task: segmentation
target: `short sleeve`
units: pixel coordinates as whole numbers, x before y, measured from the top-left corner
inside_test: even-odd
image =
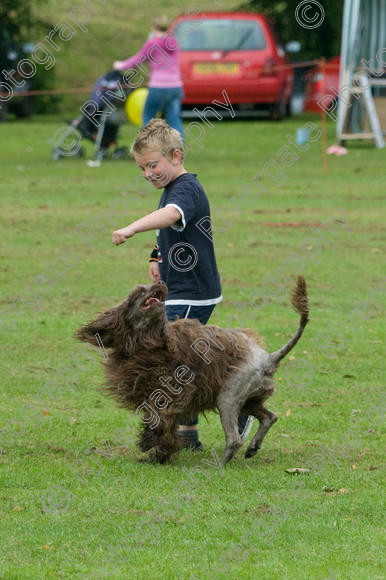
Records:
[[[194,218],[197,212],[198,200],[198,190],[190,183],[183,182],[174,189],[172,193],[168,196],[166,206],[174,206],[181,214],[181,219],[170,227],[177,231],[183,231],[191,220]]]

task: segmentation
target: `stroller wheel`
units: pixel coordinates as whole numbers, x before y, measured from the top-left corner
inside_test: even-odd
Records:
[[[52,158],[54,161],[58,161],[62,159],[68,158],[77,159],[81,158],[84,156],[84,152],[82,148],[77,149],[73,148],[73,153],[69,153],[65,155],[56,149],[53,150],[52,154]]]
[[[108,153],[107,149],[101,148],[100,148],[96,150],[95,155],[95,160],[103,160],[107,158]]]
[[[84,151],[82,147],[80,149],[76,150],[72,156],[70,157],[78,159],[84,157]]]
[[[128,157],[128,151],[126,147],[119,147],[121,148],[116,148],[113,154],[113,159],[127,159]]]

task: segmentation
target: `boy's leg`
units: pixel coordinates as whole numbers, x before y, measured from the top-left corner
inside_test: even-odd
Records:
[[[254,419],[254,417],[253,416],[249,416],[242,413],[240,413],[238,417],[238,430],[241,437],[243,444],[251,430]]]

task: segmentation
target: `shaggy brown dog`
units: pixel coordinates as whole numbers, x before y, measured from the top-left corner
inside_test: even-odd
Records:
[[[226,447],[221,463],[228,462],[242,445],[237,420],[240,412],[257,417],[260,426],[245,452],[246,458],[255,455],[269,429],[278,417],[262,405],[274,392],[273,376],[281,360],[296,345],[308,321],[308,304],[305,279],[299,276],[292,295],[292,304],[301,317],[298,330],[280,350],[270,354],[263,350],[261,338],[250,329],[225,329],[212,325],[205,326],[195,319],[182,319],[171,323],[167,321],[164,303],[168,289],[162,281],[154,285],[136,286],[129,296],[118,305],[102,314],[93,322],[82,327],[76,334],[79,339],[97,346],[96,333],[100,336],[105,348],[110,349],[105,368],[109,391],[123,407],[134,410],[142,417],[143,429],[139,443],[141,449],[149,454],[150,459],[163,463],[180,448],[177,432],[180,416],[189,417],[215,409],[219,410],[226,439]],[[173,375],[179,384],[169,385]],[[145,408],[148,415],[140,415]],[[210,344],[210,360],[207,355]]]

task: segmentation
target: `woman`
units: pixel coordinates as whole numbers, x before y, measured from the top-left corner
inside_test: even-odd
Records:
[[[181,102],[184,95],[179,63],[179,47],[176,39],[172,37],[170,33],[165,34],[169,28],[169,22],[165,15],[153,19],[150,36],[140,51],[132,57],[124,61],[116,61],[113,66],[117,71],[137,66],[145,60],[149,62],[150,68],[150,77],[148,85],[149,93],[143,110],[143,125],[145,125],[160,112],[164,113],[167,123],[180,132],[183,138],[183,126],[181,116]]]

